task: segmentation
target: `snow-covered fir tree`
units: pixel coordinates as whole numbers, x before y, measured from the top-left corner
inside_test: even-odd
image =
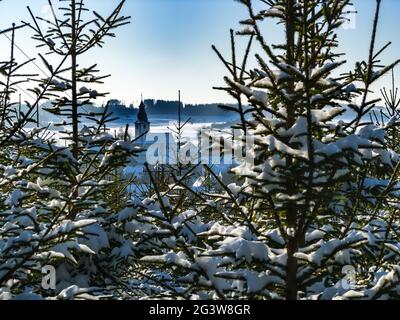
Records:
[[[10,96],[13,92],[8,86],[19,84],[14,80],[8,81],[4,86],[1,106],[5,121],[2,121],[1,136],[2,149],[0,208],[0,285],[2,298],[25,297],[55,297],[59,299],[90,298],[106,293],[110,296],[110,287],[124,240],[118,233],[118,226],[113,219],[113,213],[122,209],[110,195],[125,182],[120,177],[123,168],[137,149],[126,134],[124,141],[117,139],[108,132],[107,123],[115,118],[107,109],[99,114],[87,113],[84,107],[93,103],[94,99],[105,95],[90,87],[99,85],[105,77],[99,76],[96,64],[86,67],[79,66],[79,58],[95,47],[102,46],[105,37],[114,36],[115,29],[128,23],[129,18],[122,15],[123,1],[105,18],[93,11],[93,17],[87,17],[88,11],[83,1],[61,1],[59,10],[49,1],[53,17],[52,21],[35,16],[29,8],[32,20],[28,26],[35,32],[33,37],[46,52],[56,57],[50,63],[43,54],[39,56],[47,69],[47,76],[43,78],[33,78],[37,85],[29,91],[36,95],[35,105],[28,105],[28,115],[20,114],[20,121],[10,120]],[[57,135],[67,142],[61,143],[45,129],[24,128],[24,121],[31,119],[39,104],[49,100],[51,105],[46,110],[59,118],[60,122],[53,125],[60,128]],[[42,270],[47,265],[54,266],[56,273],[55,289],[42,286]],[[5,75],[16,71],[15,61],[11,59],[4,67]],[[11,147],[4,150],[3,145]],[[18,127],[8,124],[17,123]],[[82,127],[83,118],[86,125]]]
[[[241,22],[245,28],[237,34],[250,38],[243,62],[239,63],[232,31],[232,61],[228,61],[214,48],[230,72],[230,76],[225,78],[228,87],[221,88],[237,99],[241,122],[238,126],[247,135],[254,137],[254,146],[246,151],[253,155],[233,170],[238,182],[225,186],[219,181],[223,191],[219,193],[197,193],[192,206],[184,207],[165,193],[144,201],[132,211],[127,222],[136,225],[135,257],[139,263],[144,294],[203,299],[207,298],[306,299],[376,299],[397,297],[399,292],[399,254],[397,207],[399,193],[397,180],[400,168],[399,155],[388,145],[387,132],[397,118],[377,124],[368,117],[380,100],[368,98],[374,83],[396,65],[398,61],[382,68],[379,58],[382,51],[375,46],[381,2],[377,0],[369,53],[366,60],[357,64],[353,70],[343,74],[343,70],[349,67],[337,49],[338,43],[337,31],[346,21],[350,0],[281,0],[261,1],[241,0],[249,15],[248,19]],[[283,28],[285,36],[281,43],[271,44],[263,22],[272,20]],[[254,69],[246,68],[253,42],[258,42],[256,57],[259,66]],[[243,108],[244,97],[252,105],[251,111]],[[340,117],[348,110],[352,110],[350,120]]]

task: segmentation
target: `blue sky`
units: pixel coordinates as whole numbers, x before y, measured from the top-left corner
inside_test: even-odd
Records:
[[[229,54],[229,28],[239,29],[238,21],[246,16],[246,11],[242,5],[232,0],[127,0],[123,14],[132,16],[131,24],[119,30],[115,39],[109,39],[105,47],[82,59],[82,64],[91,64],[95,59],[104,74],[112,73],[112,77],[106,81],[105,88],[112,93],[109,97],[122,99],[128,103],[138,103],[141,93],[147,98],[166,99],[176,99],[178,89],[182,90],[183,99],[188,102],[200,103],[209,102],[228,102],[232,100],[224,94],[211,89],[221,84],[226,71],[211,49],[211,45],[215,44],[223,53]],[[355,29],[341,30],[339,34],[341,41],[340,50],[347,52],[348,68],[352,67],[355,61],[367,59],[370,33],[375,5],[375,0],[353,0],[358,12]],[[378,44],[382,45],[388,41],[393,41],[392,45],[383,57],[386,63],[400,57],[400,21],[398,17],[400,6],[400,0],[383,0],[381,21],[378,37]],[[1,28],[7,28],[13,21],[30,20],[25,6],[29,5],[38,15],[46,15],[46,0],[3,0],[0,4],[2,10]],[[25,30],[17,34],[17,44],[32,57],[38,52],[30,38],[30,30]],[[87,5],[104,14],[111,11],[118,2],[117,0],[87,0]],[[266,34],[270,33],[269,42],[279,42],[277,28],[269,25]],[[387,76],[378,86],[386,85],[389,79]],[[0,46],[5,43],[6,39],[0,39]]]

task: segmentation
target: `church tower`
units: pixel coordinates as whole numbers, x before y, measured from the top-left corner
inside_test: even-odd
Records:
[[[139,107],[139,111],[137,116],[137,120],[135,123],[135,135],[136,143],[143,145],[146,141],[146,135],[150,130],[150,122],[148,121],[148,117],[145,109],[145,105],[142,99],[140,106]]]

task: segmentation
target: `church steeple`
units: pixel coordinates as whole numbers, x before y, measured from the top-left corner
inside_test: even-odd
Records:
[[[135,134],[136,142],[140,144],[144,144],[146,141],[146,135],[150,130],[150,123],[148,120],[148,118],[145,105],[142,96],[141,102],[137,116],[137,119],[135,123]]]
[[[147,114],[145,109],[146,107],[142,99],[140,106],[139,105],[139,110],[137,118],[137,121],[142,122],[148,122],[148,119]]]

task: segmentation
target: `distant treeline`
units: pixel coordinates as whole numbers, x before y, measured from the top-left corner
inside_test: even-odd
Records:
[[[161,116],[159,115],[168,116],[176,116],[178,113],[178,106],[180,107],[182,116],[186,116],[233,116],[234,114],[219,107],[221,105],[217,103],[205,104],[184,104],[177,101],[169,101],[163,100],[145,99],[144,102],[146,106],[146,110],[149,116]],[[136,115],[138,110],[138,106],[133,106],[132,104],[128,107],[118,100],[110,100],[109,105],[109,110],[117,114],[123,114]],[[234,106],[233,104],[228,106]]]
[[[204,104],[185,104],[181,103],[180,106],[182,116],[187,117],[197,117],[195,116],[210,117],[217,116],[233,118],[237,115],[230,111],[220,108],[218,103]],[[150,116],[159,116],[176,117],[178,113],[178,101],[172,101],[148,99],[144,101],[148,115]],[[132,105],[127,106],[119,100],[114,99],[109,101],[109,111],[113,112],[116,116],[123,117],[136,117],[138,110],[138,105]],[[51,102],[48,101],[40,107],[40,121],[44,123],[57,121],[57,119],[51,114],[42,109],[47,108],[51,106]],[[82,111],[90,113],[98,113],[104,110],[105,106],[85,105]],[[26,111],[26,107],[24,104],[21,109],[22,113]],[[230,104],[226,105],[232,107],[235,105]]]
[[[221,116],[232,115],[232,112],[229,112],[219,107],[220,104],[215,103],[209,104],[189,104],[183,105],[183,102],[179,105],[178,101],[152,100],[144,100],[149,115],[178,115],[178,106],[180,107],[182,115],[187,116]]]

